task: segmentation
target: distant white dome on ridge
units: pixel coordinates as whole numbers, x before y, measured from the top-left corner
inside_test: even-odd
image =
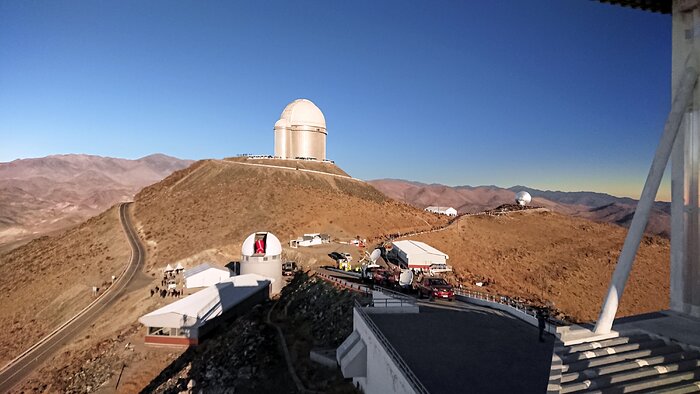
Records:
[[[307,99],[297,99],[287,105],[280,116],[280,120],[286,120],[289,126],[310,126],[326,129],[326,123],[325,118],[322,112],[314,103]]]

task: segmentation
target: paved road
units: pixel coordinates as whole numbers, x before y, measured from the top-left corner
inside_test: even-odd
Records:
[[[93,323],[99,316],[103,312],[111,306],[125,293],[125,289],[132,280],[134,276],[142,267],[145,254],[143,246],[131,224],[128,213],[128,207],[131,203],[122,203],[119,208],[120,219],[123,229],[132,249],[132,254],[130,260],[123,273],[116,279],[115,283],[100,296],[83,310],[31,347],[21,355],[0,370],[0,392],[7,392],[22,381],[35,369],[51,357],[54,353],[78,334]]]

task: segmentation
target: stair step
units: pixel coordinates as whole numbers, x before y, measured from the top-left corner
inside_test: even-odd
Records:
[[[688,351],[635,359],[613,364],[605,365],[584,370],[562,374],[561,382],[565,383],[589,379],[593,379],[598,377],[622,372],[646,366],[652,366],[671,363],[683,360],[691,360],[700,358],[700,352],[696,351]]]
[[[685,360],[679,362],[641,368],[629,371],[577,382],[562,384],[562,393],[569,393],[582,390],[598,389],[602,389],[617,385],[624,385],[627,383],[639,380],[645,380],[655,377],[675,373],[687,371],[694,371],[700,369],[700,360]]]
[[[664,394],[677,394],[696,393],[700,393],[700,381],[696,381],[690,383],[686,382],[676,383],[676,384],[660,387],[645,392],[651,393]]]
[[[632,342],[644,342],[652,339],[649,335],[641,334],[640,335],[628,336],[623,336],[605,340],[585,343],[565,347],[560,354],[562,356],[578,352],[592,350],[607,347],[625,344]]]
[[[562,365],[562,373],[579,371],[594,367],[613,364],[636,359],[678,352],[683,352],[682,348],[677,345],[668,345],[654,348],[636,350],[618,354],[611,355],[606,357],[600,357],[592,359],[578,361],[568,364]]]
[[[659,338],[654,340],[636,343],[630,343],[581,352],[569,354],[562,356],[562,360],[565,364],[584,360],[588,360],[599,357],[605,357],[610,355],[642,349],[646,349],[664,346],[665,342]]]
[[[684,382],[690,383],[695,380],[700,379],[700,369],[696,369],[693,371],[688,371],[672,373],[657,376],[648,378],[645,378],[630,382],[626,382],[610,387],[588,391],[590,393],[596,393],[600,394],[604,393],[608,394],[619,393],[628,393],[644,391],[656,392],[661,387]]]

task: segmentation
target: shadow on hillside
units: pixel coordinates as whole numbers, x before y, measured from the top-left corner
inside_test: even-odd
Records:
[[[196,351],[194,347],[190,347],[170,364],[144,388],[142,389],[140,393],[151,393],[170,379],[178,374],[186,365],[194,360]],[[179,378],[182,381],[177,383],[177,389],[171,390],[175,392],[187,389],[188,379]]]

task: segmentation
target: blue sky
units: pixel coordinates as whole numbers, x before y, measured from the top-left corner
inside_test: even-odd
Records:
[[[241,153],[273,153],[273,125],[288,102],[300,97],[312,99],[324,112],[328,125],[328,156],[354,176],[366,179],[391,177],[456,185],[469,184],[524,185],[557,190],[591,190],[638,197],[670,106],[671,17],[584,0],[442,1],[237,1],[57,1],[0,1],[0,161],[62,153],[82,153],[131,158],[159,152],[190,159],[229,157]]]

